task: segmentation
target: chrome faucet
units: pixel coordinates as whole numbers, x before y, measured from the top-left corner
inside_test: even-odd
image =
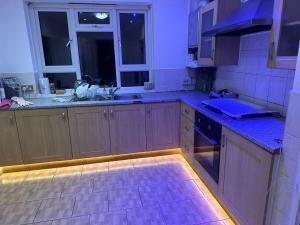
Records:
[[[104,86],[104,91],[107,93],[108,90],[108,95],[110,98],[110,99],[114,100],[115,94],[120,88],[121,87],[114,87],[115,81],[113,82],[108,86]]]

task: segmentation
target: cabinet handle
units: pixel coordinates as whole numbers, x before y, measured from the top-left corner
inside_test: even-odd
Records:
[[[114,113],[112,109],[110,111],[110,116],[113,120]]]
[[[9,119],[12,126],[14,124],[14,120],[13,116],[10,116]]]
[[[225,146],[225,138],[226,138],[224,134],[222,136],[222,148],[226,147]]]
[[[105,110],[103,110],[105,120],[106,118],[107,120],[107,111]]]
[[[66,118],[64,111],[62,114],[62,119],[65,120]]]

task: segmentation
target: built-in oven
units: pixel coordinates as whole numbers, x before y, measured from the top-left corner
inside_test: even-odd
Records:
[[[220,156],[221,144],[222,126],[218,123],[204,115],[199,112],[195,112],[194,136],[194,157],[200,164],[214,181],[218,184],[219,178]]]

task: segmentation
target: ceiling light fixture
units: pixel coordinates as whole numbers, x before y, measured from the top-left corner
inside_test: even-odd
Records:
[[[95,17],[99,19],[103,20],[107,18],[108,18],[109,14],[104,12],[99,12],[101,13],[95,13]]]

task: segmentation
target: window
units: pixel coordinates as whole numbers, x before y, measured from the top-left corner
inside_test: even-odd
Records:
[[[77,38],[79,54],[81,72],[81,76],[88,75],[95,80],[97,80],[101,86],[109,85],[116,81],[116,76],[115,57],[113,32],[77,32]]]
[[[30,4],[32,27],[35,34],[33,42],[35,46],[38,70],[41,75],[49,78],[50,82],[55,84],[56,88],[72,88],[75,81],[80,79],[86,75],[97,81],[102,87],[114,83],[116,86],[129,88],[140,87],[146,82],[151,80],[150,56],[149,55],[150,49],[148,34],[149,25],[148,10],[146,7],[138,6],[133,10],[125,10],[120,6],[99,7],[86,5],[82,6],[76,5],[57,4],[54,8],[49,8],[41,3]]]
[[[102,12],[98,11],[100,12],[78,12],[78,18],[79,24],[110,24],[110,14],[107,12]]]
[[[70,45],[69,41],[70,41],[68,24],[67,13],[65,12],[47,12],[43,11],[38,13],[40,25],[41,35],[44,57],[44,65],[48,66],[61,65],[72,65]]]
[[[122,63],[127,65],[134,64],[146,64],[145,41],[145,13],[120,13],[120,27],[121,43]]]

